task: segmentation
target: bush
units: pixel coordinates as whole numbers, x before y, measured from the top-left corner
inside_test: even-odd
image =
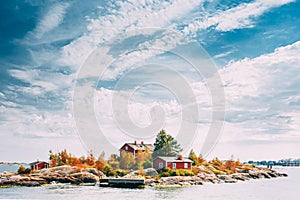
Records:
[[[180,170],[180,175],[182,171],[184,175],[185,176],[194,176],[194,174],[192,170]]]
[[[169,172],[161,172],[160,175],[160,177],[169,177],[170,176]]]
[[[210,171],[211,170],[214,174],[218,175],[221,175],[223,173],[219,170],[218,170],[211,166],[208,167]]]
[[[117,174],[115,170],[113,170],[113,168],[111,166],[107,165],[105,166],[103,171],[106,176],[116,176]]]
[[[169,172],[170,176],[180,176],[180,174],[179,170],[170,170]]]
[[[152,162],[149,160],[147,160],[143,162],[143,165],[144,169],[151,168],[152,166]]]
[[[25,168],[25,166],[24,165],[20,165],[17,172],[19,173],[17,174],[30,174],[31,170],[30,168]]]
[[[131,171],[128,170],[116,169],[118,170],[114,170],[117,176],[118,176],[122,177],[126,175]]]
[[[228,175],[232,174],[233,172],[229,169],[225,169],[221,170],[223,171]]]
[[[159,173],[160,177],[176,176],[193,176],[194,174],[195,173],[191,170],[183,169],[175,169],[163,168],[165,169],[160,169],[158,173]]]

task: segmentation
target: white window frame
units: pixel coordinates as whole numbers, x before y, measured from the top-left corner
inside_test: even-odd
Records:
[[[163,168],[164,167],[162,162],[159,162],[159,169]]]
[[[125,149],[127,152],[128,150],[128,146],[126,144]]]
[[[188,163],[184,163],[184,169],[187,169],[188,167]]]
[[[172,163],[172,169],[176,169],[176,163]]]

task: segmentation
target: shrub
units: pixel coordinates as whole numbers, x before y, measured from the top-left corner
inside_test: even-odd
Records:
[[[111,166],[107,165],[104,167],[103,173],[104,172],[106,176],[116,176],[117,174],[118,173],[114,170],[113,169]]]
[[[179,170],[170,170],[169,172],[170,176],[180,176],[180,174]]]
[[[223,173],[219,170],[218,170],[211,166],[208,167],[210,171],[211,170],[214,174],[218,175],[221,175]]]
[[[179,170],[180,177],[181,176],[187,176],[184,174],[186,174],[185,170]]]
[[[114,173],[118,176],[122,177],[128,174],[130,171],[128,170],[116,169],[118,170],[112,170],[116,172]]]
[[[228,175],[232,174],[233,172],[229,169],[225,169],[221,170],[223,171]]]
[[[160,175],[162,177],[169,177],[170,176],[169,172],[161,172]]]
[[[183,171],[184,176],[194,176],[194,174],[192,170],[181,170],[179,171]]]
[[[25,168],[25,166],[24,165],[20,165],[17,172],[19,173],[17,174],[30,174],[31,170],[30,168]]]
[[[149,160],[147,160],[143,162],[143,166],[146,170],[146,168],[151,168],[152,166],[152,162]]]

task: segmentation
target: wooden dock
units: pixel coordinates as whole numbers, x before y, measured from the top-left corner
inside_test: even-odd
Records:
[[[145,179],[143,178],[136,179],[122,178],[111,178],[109,179],[100,179],[100,187],[108,187],[125,188],[144,188],[145,186]]]

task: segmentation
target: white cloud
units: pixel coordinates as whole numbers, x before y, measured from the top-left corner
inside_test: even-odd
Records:
[[[5,98],[5,96],[1,91],[0,94],[0,98]]]
[[[217,31],[227,31],[244,28],[249,28],[253,26],[255,22],[254,19],[255,19],[271,9],[277,7],[293,2],[295,0],[282,0],[278,1],[270,0],[259,0],[249,3],[245,3],[241,4],[236,7],[223,11],[218,12],[213,14],[213,16],[209,16],[205,19],[201,18],[202,19],[196,19],[185,27],[184,32],[187,34],[194,34],[200,29],[206,29],[210,27],[215,26]]]
[[[220,70],[220,73],[224,83],[226,89],[228,86],[227,96],[228,94],[229,99],[238,99],[239,97],[250,96],[254,97],[259,96],[264,94],[279,93],[275,89],[286,84],[285,80],[290,80],[291,77],[295,77],[299,76],[299,66],[300,60],[299,56],[300,50],[300,40],[290,45],[283,47],[276,48],[273,53],[262,55],[258,57],[252,59],[246,58],[240,61],[229,63],[224,69]],[[280,81],[280,84],[276,83],[276,81]]]
[[[12,108],[7,102],[2,107],[1,112],[5,117],[4,121],[8,122],[6,123],[0,124],[2,134],[24,138],[46,138],[69,137],[75,137],[74,127],[75,129],[73,118],[70,113],[66,113],[62,111],[42,111],[32,106],[23,105],[22,110],[18,108]],[[12,124],[15,128],[11,129]]]
[[[154,0],[148,1],[135,1],[115,2],[120,9],[110,9],[109,12],[113,14],[102,16],[97,19],[90,19],[90,24],[88,27],[89,33],[79,38],[75,41],[63,48],[63,56],[61,59],[62,64],[71,66],[77,68],[84,62],[87,57],[97,46],[99,44],[106,42],[115,37],[119,34],[127,31],[136,29],[157,27],[162,28],[168,27],[172,22],[172,20],[178,19],[183,15],[194,9],[198,5],[202,3],[201,1],[193,0],[185,1],[179,0],[173,1],[168,3]]]
[[[30,83],[30,87],[23,87],[21,86],[17,88],[14,89],[16,89],[23,92],[28,92],[34,94],[39,94],[47,92],[55,91],[59,91],[65,88],[71,88],[73,80],[75,76],[71,75],[67,76],[60,73],[46,71],[42,71],[37,69],[25,70],[18,70],[12,69],[14,70],[9,70],[10,75],[18,79],[27,83]],[[65,95],[70,95],[70,93],[65,93]]]
[[[299,110],[299,105],[291,102],[298,102],[299,96],[298,86],[300,83],[299,79],[300,75],[300,59],[298,55],[300,54],[300,40],[290,45],[277,48],[271,53],[262,55],[252,59],[246,58],[240,61],[232,62],[227,65],[224,69],[220,70],[220,75],[223,80],[225,86],[227,117],[227,122],[224,129],[224,135],[228,135],[232,142],[244,141],[267,142],[273,142],[300,141],[300,135],[295,133],[299,130],[298,124],[300,120],[300,113],[295,110]],[[232,124],[237,128],[236,133],[230,128],[225,127]]]
[[[40,39],[45,34],[49,32],[60,25],[63,21],[64,17],[65,14],[67,9],[70,5],[69,3],[57,3],[50,7],[41,18],[36,27],[33,31],[32,34],[33,34],[35,38]]]

